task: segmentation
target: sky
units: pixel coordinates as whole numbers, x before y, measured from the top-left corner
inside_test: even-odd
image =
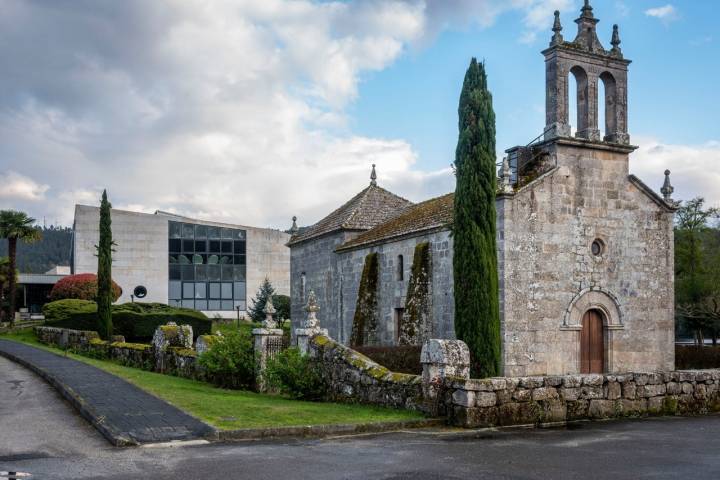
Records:
[[[485,61],[497,119],[498,159],[507,147],[526,144],[542,132],[544,125],[544,62],[541,53],[550,40],[554,9],[560,10],[566,40],[574,38],[581,0],[361,0],[357,1],[219,0],[148,1],[144,0],[0,0],[0,208],[25,210],[41,223],[71,225],[75,203],[97,205],[105,187],[115,208],[152,212],[158,209],[210,220],[287,229],[294,214],[301,226],[314,223],[368,185],[371,164],[377,164],[378,184],[415,202],[455,190],[451,164],[457,138],[457,105],[464,73],[472,56]],[[658,191],[665,168],[671,169],[676,200],[704,196],[710,205],[720,206],[720,94],[716,87],[720,72],[720,34],[716,26],[720,3],[710,0],[592,0],[601,41],[608,47],[613,22],[619,25],[624,57],[631,60],[628,89],[630,142],[641,147],[631,155],[630,170]]]

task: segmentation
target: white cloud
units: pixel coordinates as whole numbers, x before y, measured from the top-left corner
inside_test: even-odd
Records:
[[[0,173],[0,200],[9,200],[30,201],[35,202],[44,199],[45,193],[49,188],[49,185],[39,184],[30,178],[12,171],[5,173]]]
[[[672,4],[668,4],[660,7],[651,8],[645,11],[645,15],[659,19],[666,23],[668,23],[679,18],[678,11]]]
[[[671,182],[675,189],[673,196],[675,200],[688,200],[698,196],[704,197],[708,205],[720,207],[720,142],[712,141],[698,145],[681,145],[664,143],[654,138],[636,138],[633,143],[637,143],[640,147],[631,157],[630,169],[651,187],[658,191],[664,182],[664,169],[669,169],[671,173]]]

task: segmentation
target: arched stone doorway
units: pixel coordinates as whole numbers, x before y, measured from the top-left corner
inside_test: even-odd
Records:
[[[580,373],[604,373],[606,364],[605,357],[606,348],[605,345],[605,332],[603,314],[599,309],[590,309],[583,315],[581,332],[580,337]]]

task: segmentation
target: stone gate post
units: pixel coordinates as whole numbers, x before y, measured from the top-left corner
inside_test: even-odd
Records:
[[[313,291],[311,290],[308,296],[308,300],[305,309],[307,313],[307,317],[302,327],[295,330],[297,344],[298,348],[303,356],[309,352],[309,342],[312,337],[316,335],[328,335],[328,330],[320,327],[319,321],[317,318],[317,313],[320,309],[317,304],[316,297]]]
[[[268,358],[279,352],[283,333],[282,329],[278,328],[273,316],[276,312],[272,304],[272,300],[269,298],[263,311],[266,316],[261,328],[252,329],[252,333],[254,340],[254,353],[256,369],[256,387],[259,392],[265,392],[269,390],[265,373]]]
[[[424,402],[427,412],[434,416],[444,413],[442,405],[443,401],[442,397],[443,385],[447,378],[454,377],[466,380],[470,377],[470,356],[468,347],[462,340],[429,339],[423,344],[420,361],[423,367],[422,376],[422,383]]]

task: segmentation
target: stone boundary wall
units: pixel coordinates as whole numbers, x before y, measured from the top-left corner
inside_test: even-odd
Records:
[[[49,327],[35,326],[34,330],[38,338],[42,343],[58,345],[63,347],[68,346],[77,346],[89,344],[90,340],[100,338],[98,333],[94,331],[86,331]]]
[[[478,380],[448,377],[444,379],[443,401],[449,421],[453,425],[470,428],[494,426],[550,423],[589,419],[602,419],[649,415],[704,414],[720,411],[720,370],[694,370],[656,373],[632,373],[613,375],[581,375],[518,377],[503,377]]]
[[[375,404],[375,405],[413,410],[424,410],[421,376],[392,372],[356,351],[337,342],[324,335],[316,335],[310,338],[308,354],[314,359],[329,387],[328,400],[346,402]]]

